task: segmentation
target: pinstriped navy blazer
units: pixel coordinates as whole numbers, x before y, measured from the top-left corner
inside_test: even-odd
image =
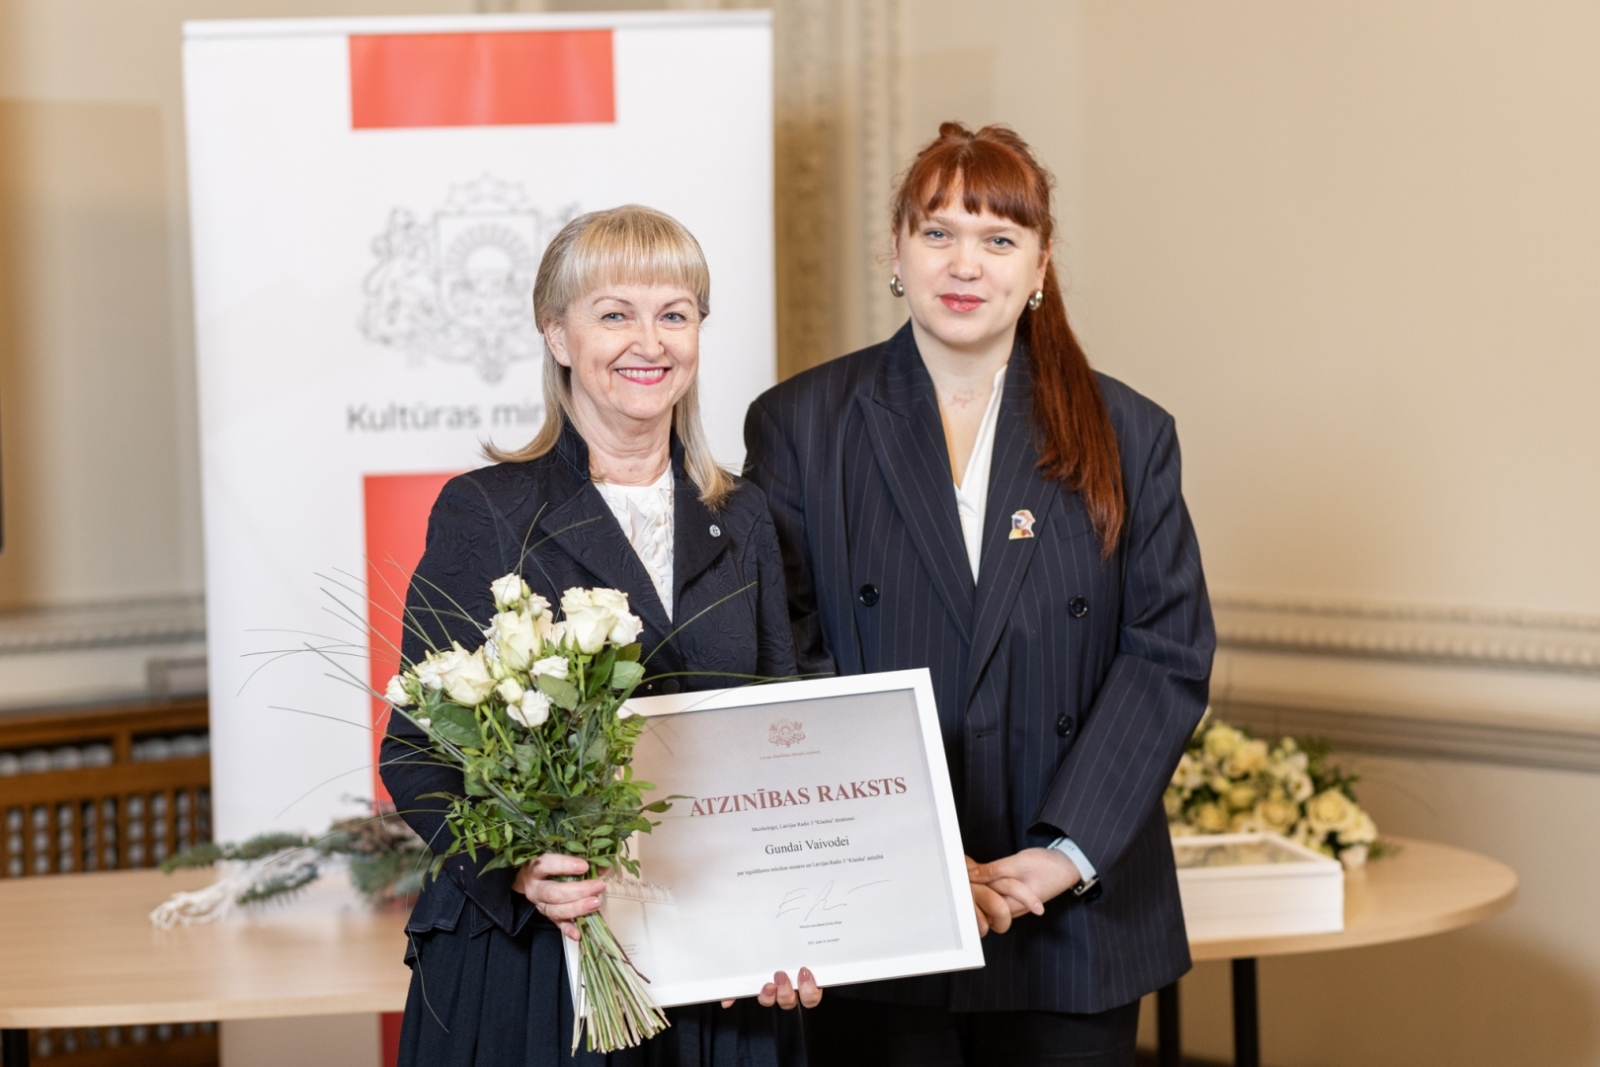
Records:
[[[1113,378],[1098,379],[1118,437],[1128,509],[1125,534],[1108,560],[1078,494],[1040,476],[1032,430],[1029,355],[1020,346],[1005,376],[976,584],[966,557],[936,395],[907,324],[891,340],[810,370],[770,390],[753,404],[746,419],[747,475],[766,492],[781,544],[802,671],[849,674],[926,667],[931,670],[966,851],[983,862],[1070,835],[1098,869],[1102,887],[1082,899],[1066,894],[984,941],[984,969],[853,987],[847,992],[879,1000],[974,1010],[1103,1011],[1175,980],[1191,966],[1161,794],[1206,704],[1215,635],[1196,540],[1181,493],[1179,449],[1171,416]],[[1026,509],[1034,515],[1034,538],[1010,539],[1013,513]]]

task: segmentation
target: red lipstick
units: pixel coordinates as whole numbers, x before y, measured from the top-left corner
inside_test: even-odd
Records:
[[[982,298],[968,294],[941,294],[940,299],[948,308],[959,313],[969,313],[975,310],[984,302]]]

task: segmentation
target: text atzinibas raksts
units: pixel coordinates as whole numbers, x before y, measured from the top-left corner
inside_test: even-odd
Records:
[[[865,799],[906,793],[907,788],[904,778],[898,776],[787,790],[758,789],[754,792],[696,798],[689,814],[693,816],[711,815],[843,801]]]

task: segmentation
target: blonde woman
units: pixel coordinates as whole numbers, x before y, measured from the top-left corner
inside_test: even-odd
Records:
[[[543,257],[534,290],[534,315],[548,347],[543,377],[547,420],[532,442],[515,452],[488,451],[497,463],[449,481],[432,509],[425,551],[411,586],[407,609],[436,646],[455,640],[472,649],[484,638],[461,614],[488,619],[490,581],[515,570],[552,603],[570,586],[610,586],[628,594],[656,675],[640,688],[647,693],[718,687],[726,673],[775,677],[796,673],[778,541],[761,491],[716,465],[699,422],[696,386],[700,327],[709,311],[709,272],[699,244],[682,225],[659,211],[632,205],[577,217],[555,237]],[[803,1062],[796,1019],[775,1009],[816,1004],[821,996],[808,970],[800,970],[798,988],[781,972],[752,1001],[674,1009],[672,1028],[639,1048],[612,1054],[569,1053],[574,1016],[560,938],[577,938],[576,918],[600,909],[605,882],[553,880],[587,873],[585,860],[550,853],[518,870],[483,871],[465,857],[454,858],[420,895],[408,925],[413,979],[402,1028],[401,1067],[639,1064],[784,1067]],[[461,795],[461,773],[414,755],[422,735],[402,716],[394,716],[383,750],[383,778],[400,812],[426,841],[442,838],[446,795]],[[409,662],[422,658],[422,636],[408,631],[403,652]],[[674,624],[705,613],[668,642]]]

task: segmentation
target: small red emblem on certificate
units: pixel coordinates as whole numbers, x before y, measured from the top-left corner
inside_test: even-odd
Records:
[[[780,719],[769,726],[769,742],[786,748],[806,739],[802,727],[802,723],[785,719]]]

